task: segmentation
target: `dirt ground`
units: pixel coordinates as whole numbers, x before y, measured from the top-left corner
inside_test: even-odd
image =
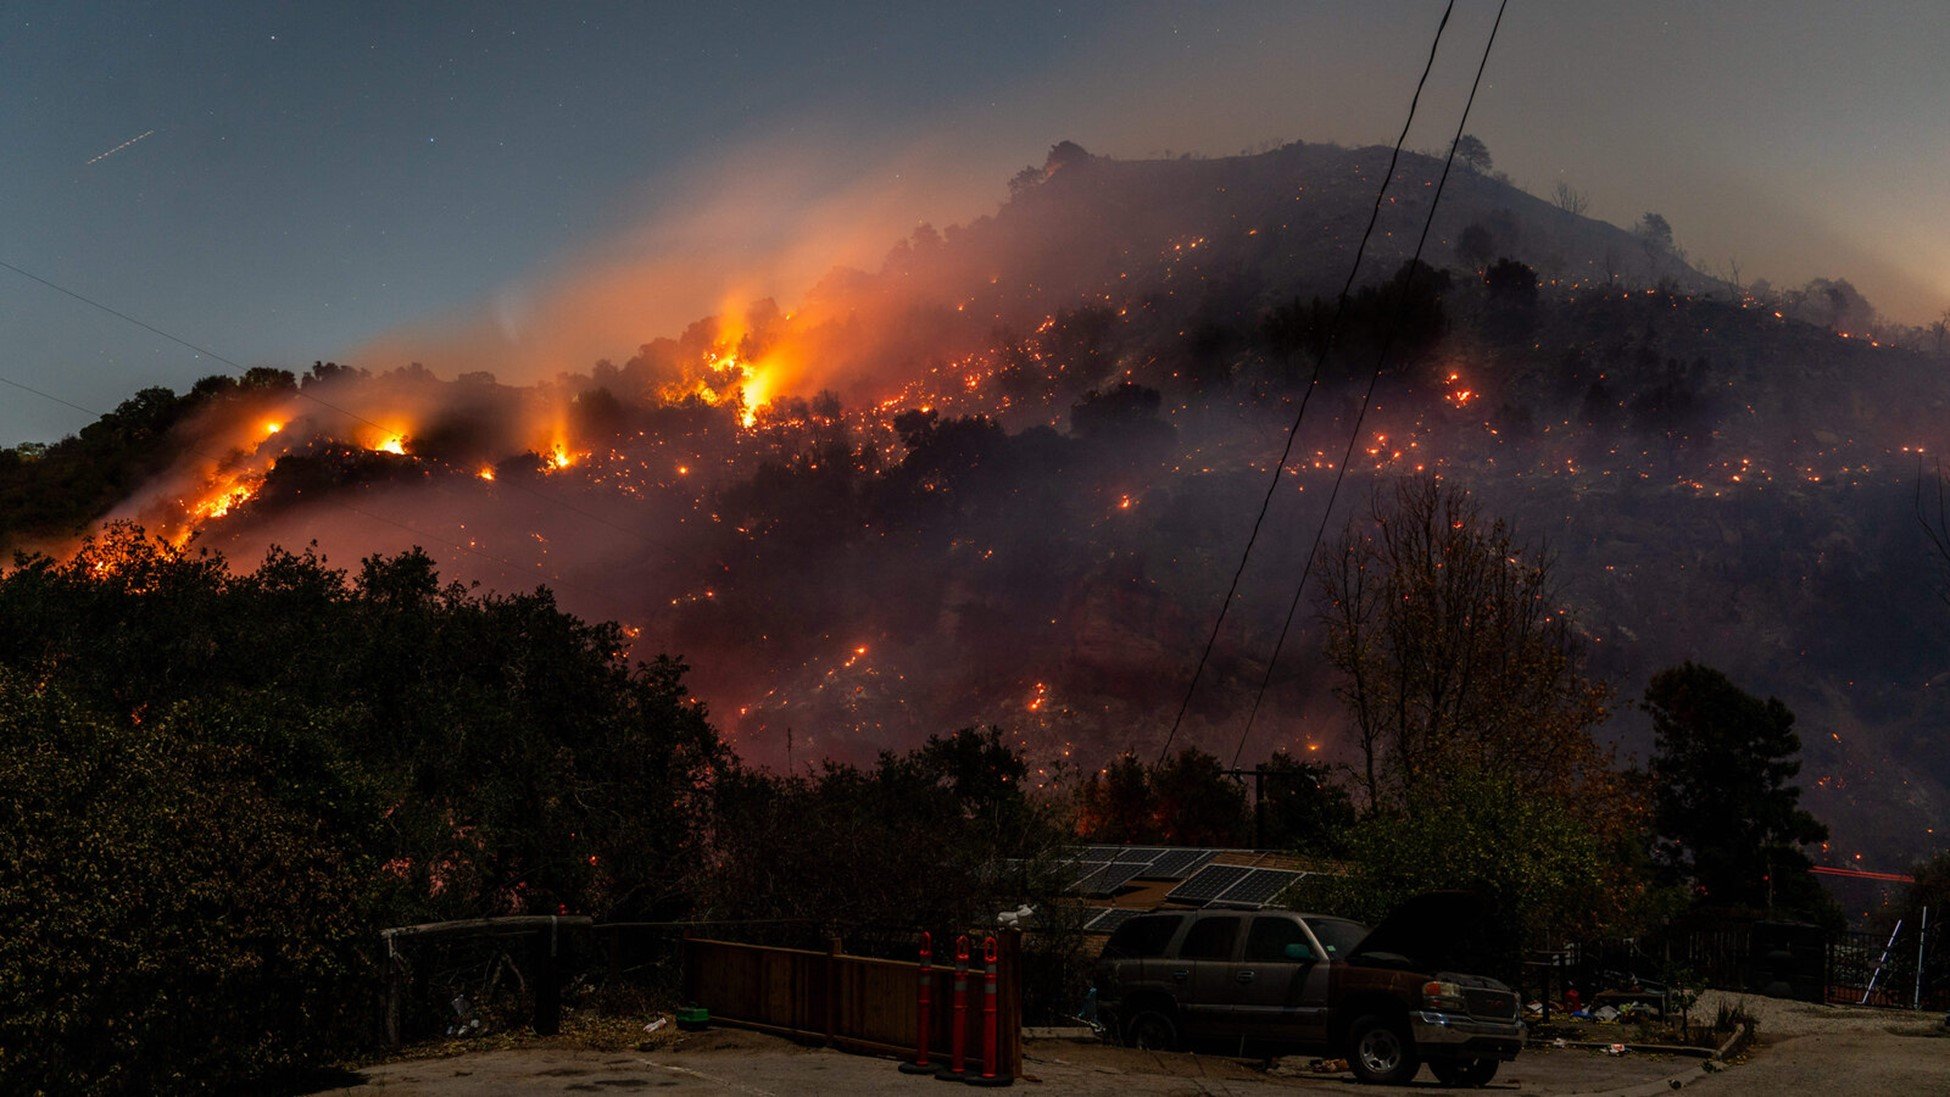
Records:
[[[569,1039],[516,1041],[485,1050],[446,1044],[451,1054],[403,1059],[362,1069],[358,1086],[329,1091],[347,1097],[509,1097],[513,1095],[633,1092],[770,1097],[842,1092],[850,1097],[947,1092],[896,1070],[893,1061],[804,1046],[767,1036],[725,1029],[692,1036],[663,1033],[639,1050],[595,1050]],[[1943,1038],[1938,1017],[1821,1007],[1749,997],[1748,1007],[1762,1018],[1758,1048],[1713,1073],[1696,1058],[1632,1053],[1615,1057],[1596,1051],[1532,1047],[1498,1074],[1486,1093],[1567,1097],[1647,1097],[1681,1088],[1712,1097],[1784,1097],[1791,1094],[1950,1094],[1950,1039]],[[1314,1075],[1303,1058],[1253,1063],[1208,1055],[1149,1053],[1075,1040],[1029,1041],[1020,1089],[1097,1097],[1166,1097],[1179,1094],[1252,1095],[1280,1093],[1377,1094],[1346,1075]],[[1408,1093],[1448,1093],[1425,1071]]]
[[[1720,998],[1744,1002],[1759,1018],[1759,1047],[1728,1069],[1686,1085],[1709,1097],[1780,1097],[1787,1094],[1867,1094],[1912,1095],[1950,1094],[1950,1031],[1942,1027],[1942,1015],[1815,1005],[1775,999],[1711,994],[1701,1004],[1702,1011],[1713,1012]]]

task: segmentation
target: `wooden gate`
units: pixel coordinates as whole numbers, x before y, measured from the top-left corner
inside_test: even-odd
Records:
[[[911,1058],[917,1047],[919,963],[848,955],[836,937],[824,952],[691,937],[685,941],[684,986],[689,1000],[708,1009],[715,1023],[823,1042],[846,1050]],[[1020,933],[998,932],[997,1076],[1020,1076],[1021,1050]],[[947,1063],[951,1046],[953,958],[945,965],[935,963],[929,1060]],[[964,1036],[970,1074],[981,1070],[984,991],[980,938],[975,939],[969,977]]]

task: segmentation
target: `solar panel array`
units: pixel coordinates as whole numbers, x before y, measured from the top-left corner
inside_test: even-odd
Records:
[[[1173,849],[1166,852],[1150,864],[1147,875],[1159,879],[1184,879],[1216,857],[1218,851],[1206,849]]]
[[[1112,864],[1133,866],[1135,870],[1127,879],[1182,880],[1219,855],[1220,850],[1167,847],[1137,847],[1094,845],[1073,847],[1067,851],[1068,859],[1078,866],[1080,880],[1088,868]]]
[[[1092,916],[1082,928],[1087,932],[1108,934],[1113,932],[1131,918],[1147,912],[1143,910],[1130,908],[1108,908]]]
[[[1259,907],[1274,901],[1305,874],[1301,872],[1230,865],[1209,865],[1168,893],[1167,898],[1178,902]]]
[[[1213,864],[1222,851],[1217,849],[1094,845],[1070,847],[1065,853],[1072,870],[1069,892],[1095,898],[1111,898],[1135,879],[1180,881],[1165,897],[1179,903],[1261,907],[1274,901],[1306,873],[1283,869],[1260,868],[1250,864]]]
[[[1144,866],[1137,864],[1112,863],[1101,865],[1087,864],[1079,865],[1081,873],[1069,890],[1086,896],[1099,897],[1109,897],[1140,874]]]
[[[1191,903],[1206,903],[1216,900],[1220,895],[1251,874],[1255,870],[1244,866],[1215,864],[1206,866],[1167,894],[1168,899]]]
[[[1299,872],[1268,869],[1254,869],[1251,874],[1223,893],[1214,901],[1221,904],[1263,906],[1274,901],[1304,874]]]

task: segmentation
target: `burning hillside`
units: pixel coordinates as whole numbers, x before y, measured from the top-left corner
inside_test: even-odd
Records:
[[[994,722],[1019,735],[1045,763],[1093,765],[1123,748],[1155,749],[1219,598],[1332,308],[1319,299],[1344,272],[1383,151],[1300,146],[1236,160],[1116,163],[1062,145],[993,218],[903,241],[876,272],[836,272],[789,306],[743,302],[587,371],[510,384],[420,334],[388,341],[431,365],[257,372],[212,390],[167,431],[174,454],[106,515],[241,560],[312,541],[334,561],[422,544],[452,573],[504,590],[547,583],[574,612],[623,621],[641,656],[675,652],[693,663],[696,690],[747,757],[859,756],[956,726]],[[1556,209],[1495,180],[1469,175],[1437,224],[1439,277],[1394,279],[1438,164],[1407,158],[1380,226],[1382,245],[1327,366],[1240,609],[1193,709],[1193,738],[1228,757],[1353,423],[1359,388],[1391,324],[1400,350],[1354,449],[1351,514],[1374,475],[1429,471],[1466,482],[1529,537],[1552,541],[1598,663],[1631,694],[1657,666],[1703,654],[1804,712],[1815,801],[1846,846],[1893,856],[1914,847],[1950,776],[1928,690],[1941,684],[1940,619],[1907,508],[1919,454],[1937,452],[1945,389],[1925,355],[1797,319],[1796,302],[1730,293],[1624,231]],[[1337,703],[1305,637],[1279,671],[1248,760],[1279,746],[1339,757]],[[1476,273],[1455,246],[1472,228],[1514,262]],[[1889,785],[1896,757],[1916,774]]]

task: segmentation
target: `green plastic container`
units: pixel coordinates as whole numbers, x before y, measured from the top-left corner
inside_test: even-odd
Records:
[[[687,1032],[699,1032],[708,1029],[710,1017],[707,1008],[699,1006],[687,1006],[678,1008],[675,1012],[675,1018],[678,1029]]]

